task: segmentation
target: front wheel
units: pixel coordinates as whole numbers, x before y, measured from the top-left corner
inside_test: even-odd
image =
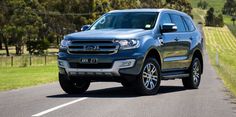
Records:
[[[88,80],[80,80],[76,82],[74,82],[67,78],[65,75],[59,74],[59,82],[61,87],[66,93],[71,94],[81,94],[85,92],[86,92],[86,91],[88,88],[90,84],[90,81]]]
[[[190,89],[197,89],[200,83],[201,79],[201,71],[202,71],[201,67],[202,69],[201,65],[202,67],[200,60],[198,58],[194,58],[191,64],[190,71],[190,77],[186,78],[183,78],[182,81],[185,88]]]
[[[144,63],[142,70],[142,71],[138,77],[137,82],[135,84],[136,86],[136,90],[139,94],[144,95],[152,95],[157,94],[160,86],[160,80],[161,82],[160,75],[160,67],[159,63],[155,60],[157,59],[151,58],[147,58]]]
[[[131,88],[132,86],[132,84],[130,82],[126,81],[121,81],[122,86],[125,88]]]

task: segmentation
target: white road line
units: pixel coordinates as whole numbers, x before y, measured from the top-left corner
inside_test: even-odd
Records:
[[[78,102],[81,101],[85,100],[86,99],[88,98],[86,97],[78,99],[77,99],[73,101],[60,105],[49,109],[36,114],[32,115],[32,117],[38,117],[44,115],[48,113],[56,110],[64,107]]]

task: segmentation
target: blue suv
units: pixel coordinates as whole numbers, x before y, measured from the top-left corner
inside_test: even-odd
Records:
[[[157,94],[159,89],[161,80],[181,79],[185,88],[190,89],[195,89],[199,86],[203,69],[203,40],[201,34],[194,24],[190,16],[184,13],[175,10],[163,9],[131,9],[129,10],[117,10],[106,13],[91,25],[86,25],[81,28],[81,32],[74,33],[66,35],[61,42],[58,56],[59,76],[59,81],[62,88],[67,94],[80,94],[85,92],[88,88],[91,82],[104,81],[109,81],[120,82],[125,87],[132,87],[135,91],[141,95],[150,95]]]

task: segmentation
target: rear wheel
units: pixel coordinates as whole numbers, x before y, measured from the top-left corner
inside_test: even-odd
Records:
[[[190,71],[190,77],[186,78],[183,78],[182,81],[185,88],[190,89],[197,89],[200,83],[201,79],[201,71],[202,71],[201,67],[202,69],[201,65],[202,67],[200,60],[198,58],[194,58],[191,64]]]
[[[158,62],[157,63],[156,59],[152,58],[147,58],[144,63],[142,70],[142,71],[138,77],[137,82],[136,84],[135,82],[136,88],[136,90],[139,94],[144,95],[152,95],[157,94],[160,86],[160,66]]]
[[[85,92],[86,92],[86,91],[88,88],[90,84],[90,81],[88,80],[80,80],[76,82],[74,82],[67,78],[65,75],[59,74],[59,82],[61,87],[66,93],[71,94],[81,94]]]

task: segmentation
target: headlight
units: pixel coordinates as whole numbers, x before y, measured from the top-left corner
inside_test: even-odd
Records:
[[[129,39],[127,40],[118,40],[114,41],[120,44],[120,49],[124,49],[122,50],[127,49],[132,49],[137,48],[141,45],[140,44],[139,40],[133,39]]]
[[[63,39],[60,44],[60,48],[63,48],[61,49],[66,48],[67,48],[69,43],[71,42],[68,40]]]

